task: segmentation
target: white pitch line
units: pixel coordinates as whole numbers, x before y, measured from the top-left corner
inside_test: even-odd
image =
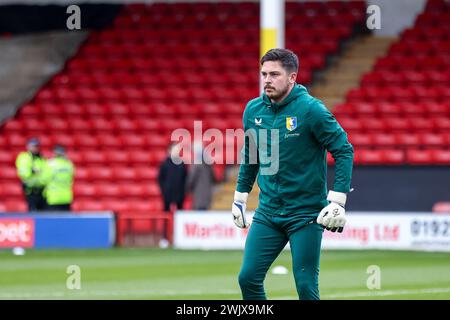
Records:
[[[85,297],[100,296],[109,296],[113,297],[124,296],[145,295],[152,296],[168,296],[191,295],[219,294],[230,295],[240,294],[240,292],[231,290],[225,290],[214,292],[207,292],[199,290],[185,291],[177,291],[173,290],[161,291],[139,290],[126,290],[114,291],[110,290],[106,291],[98,290],[87,290],[79,289],[81,290],[42,292],[26,292],[16,293],[0,292],[0,299],[26,299],[49,298],[60,298],[64,297],[69,298]]]
[[[82,289],[78,291],[64,291],[42,292],[30,292],[14,293],[0,292],[0,299],[27,299],[54,298],[58,299],[63,298],[92,297],[96,296],[111,297],[119,297],[140,295],[155,296],[172,296],[189,295],[193,296],[210,294],[213,295],[240,295],[240,292],[231,290],[226,290],[211,292],[207,292],[199,290],[186,291],[182,292],[173,290],[161,291],[139,290],[104,291],[98,290],[84,290]],[[369,291],[348,292],[348,293],[324,295],[320,298],[325,299],[353,298],[364,297],[375,297],[397,295],[426,294],[443,293],[450,293],[450,288],[426,288],[428,289],[408,290],[391,290]],[[276,297],[275,300],[284,300],[297,299],[297,296],[284,296],[280,297]]]
[[[370,297],[378,297],[396,295],[426,294],[443,293],[450,293],[450,288],[426,288],[428,289],[404,290],[375,290],[343,293],[341,294],[331,294],[321,295],[321,299],[337,299],[341,298],[343,299],[347,298]],[[282,297],[275,298],[281,300],[293,299],[297,299],[297,296],[284,296]]]
[[[357,297],[385,296],[398,295],[424,294],[442,293],[446,293],[450,292],[450,288],[429,288],[425,289],[421,289],[401,290],[374,290],[359,292],[352,292],[341,294],[332,294],[323,296],[330,299],[334,298]]]

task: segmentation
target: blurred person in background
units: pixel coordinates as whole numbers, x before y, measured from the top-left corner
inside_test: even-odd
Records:
[[[217,181],[215,177],[212,165],[207,163],[207,159],[205,159],[203,152],[203,146],[201,142],[194,143],[194,162],[191,167],[188,175],[186,188],[187,192],[192,192],[193,196],[193,210],[206,210],[210,209],[213,193],[213,188]]]
[[[44,175],[45,188],[44,193],[47,204],[46,209],[50,211],[70,211],[73,200],[73,194],[74,166],[71,160],[67,158],[65,148],[60,145],[55,145],[53,149],[54,157],[48,160],[45,168]]]
[[[162,162],[159,169],[158,181],[163,199],[164,211],[170,211],[173,203],[178,209],[182,209],[185,197],[185,188],[187,176],[187,167],[180,157],[180,148],[175,144],[171,144],[168,149],[168,155],[165,161]]]
[[[16,159],[16,163],[17,173],[22,183],[25,197],[29,211],[36,211],[45,210],[45,206],[46,204],[43,193],[44,189],[43,172],[46,165],[46,159],[41,155],[40,148],[40,141],[36,138],[31,138],[26,144],[27,151],[24,151],[19,154]]]

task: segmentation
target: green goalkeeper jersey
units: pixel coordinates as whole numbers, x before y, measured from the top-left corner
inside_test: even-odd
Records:
[[[243,114],[243,126],[246,133],[236,190],[240,192],[250,192],[257,176],[260,190],[258,212],[269,214],[298,214],[310,218],[318,215],[319,211],[329,203],[326,199],[327,191],[327,165],[326,154],[328,150],[335,160],[335,181],[332,190],[339,192],[348,193],[350,188],[353,160],[353,147],[348,141],[346,133],[323,103],[309,94],[306,88],[300,85],[295,85],[288,96],[281,103],[274,103],[264,94],[248,103]]]

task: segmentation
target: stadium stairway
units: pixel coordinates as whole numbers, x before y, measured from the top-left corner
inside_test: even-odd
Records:
[[[385,55],[393,41],[397,39],[396,37],[382,37],[371,35],[361,35],[348,42],[342,53],[334,62],[313,85],[310,92],[315,96],[323,100],[326,106],[331,109],[336,105],[345,101],[346,95],[349,90],[358,86],[363,75],[367,72],[371,70],[378,58]]]
[[[226,182],[222,184],[214,195],[211,210],[230,210],[233,197],[236,186],[237,175],[239,168],[236,166],[228,171],[228,178]],[[256,182],[249,196],[247,206],[248,210],[255,210],[258,204],[259,189]]]

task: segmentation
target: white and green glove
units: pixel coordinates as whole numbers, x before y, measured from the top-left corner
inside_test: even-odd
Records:
[[[330,190],[327,197],[327,200],[330,201],[330,204],[323,208],[320,213],[317,219],[317,223],[321,224],[328,230],[332,232],[342,232],[346,222],[345,211],[345,205],[347,197],[346,193],[337,192]]]
[[[242,228],[248,228],[249,224],[246,220],[245,213],[246,209],[246,205],[248,197],[248,193],[243,193],[236,191],[235,192],[234,197],[234,201],[232,205],[232,213],[234,222],[237,227]]]

